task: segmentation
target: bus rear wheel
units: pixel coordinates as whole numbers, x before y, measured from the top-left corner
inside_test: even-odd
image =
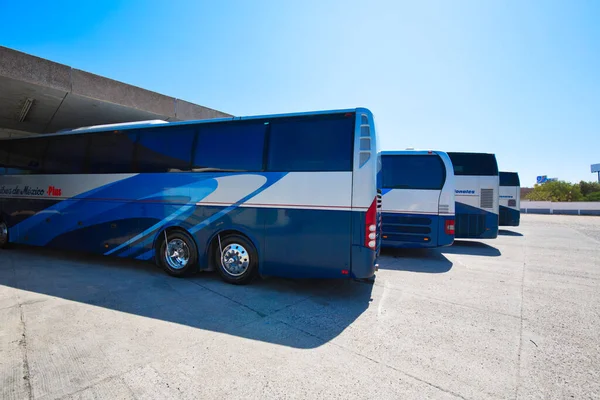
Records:
[[[163,239],[158,250],[157,259],[159,264],[169,275],[177,277],[187,276],[197,272],[198,254],[196,244],[189,234],[180,230],[172,230],[162,234]]]
[[[8,228],[7,224],[3,221],[0,221],[0,248],[4,249],[8,247],[9,241],[8,232]]]
[[[240,235],[232,234],[218,239],[217,248],[215,252],[215,264],[222,279],[226,282],[233,284],[241,285],[250,283],[256,275],[258,268],[258,255],[256,250],[252,243],[246,238]]]

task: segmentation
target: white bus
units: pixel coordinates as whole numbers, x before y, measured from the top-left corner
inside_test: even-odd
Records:
[[[377,176],[380,165],[373,116],[366,108],[347,110],[167,123],[139,123],[92,127],[55,134],[0,141],[0,247],[15,243],[91,252],[113,256],[155,261],[171,275],[182,276],[201,270],[217,270],[225,281],[238,284],[247,283],[257,274],[291,277],[369,278],[374,275],[379,247],[378,225],[380,216]]]
[[[498,234],[498,221],[499,205],[498,201],[499,185],[498,168],[495,154],[477,153],[468,153],[448,152],[454,168],[456,187],[456,227],[455,238],[496,238]]]
[[[499,172],[499,179],[500,184],[499,191],[499,226],[519,226],[520,222],[520,180],[517,172]]]
[[[452,164],[447,154],[440,151],[424,151],[407,150],[403,151],[385,151],[381,152],[382,166],[382,246],[397,248],[417,248],[438,247],[451,245],[454,241],[455,215],[455,184]]]

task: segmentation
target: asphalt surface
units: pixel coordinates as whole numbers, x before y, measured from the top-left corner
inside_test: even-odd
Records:
[[[213,274],[202,274],[190,279],[170,278],[150,264],[24,248],[0,251],[0,399],[51,399],[286,398],[393,399],[454,398],[478,399],[493,398],[600,398],[600,218],[523,215],[521,227],[502,231],[498,240],[460,242],[440,251],[401,251],[384,253],[374,285],[348,281],[296,281],[271,278],[241,288],[223,283]]]

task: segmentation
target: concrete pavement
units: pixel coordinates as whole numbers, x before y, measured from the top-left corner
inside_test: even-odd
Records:
[[[385,252],[374,285],[341,281],[296,281],[271,278],[245,287],[228,286],[211,273],[184,280],[169,277],[150,264],[21,248],[0,252],[0,399],[191,398],[375,398],[379,399],[466,398],[600,398],[600,258],[597,251],[600,241],[600,218],[523,215],[521,227],[504,231],[497,240],[457,242],[455,246],[437,251]]]

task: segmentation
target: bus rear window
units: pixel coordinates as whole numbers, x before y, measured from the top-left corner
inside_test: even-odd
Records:
[[[462,175],[473,176],[498,176],[498,169],[496,159],[494,154],[476,153],[448,153],[454,167],[454,173],[458,176]]]
[[[384,155],[382,158],[382,188],[395,189],[441,190],[444,184],[446,177],[446,171],[442,160],[436,155]]]
[[[511,186],[516,187],[520,186],[520,180],[518,174],[519,173],[507,172],[500,172],[499,174],[500,186]]]

